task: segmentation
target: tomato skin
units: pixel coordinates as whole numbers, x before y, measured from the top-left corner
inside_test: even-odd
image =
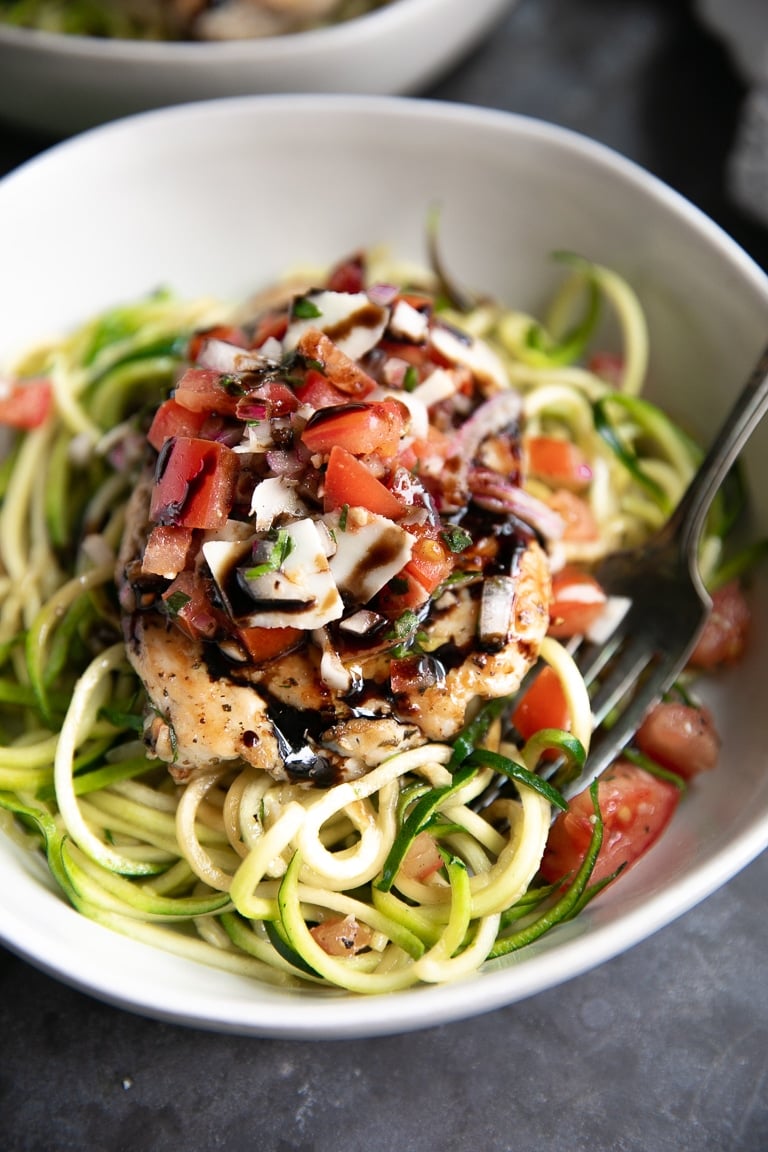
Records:
[[[397,452],[405,427],[405,416],[401,405],[395,401],[386,400],[379,402],[367,402],[351,403],[321,409],[310,418],[302,433],[302,441],[311,453],[327,453],[335,446],[341,446],[354,455],[367,455],[375,452],[385,458],[392,458]]]
[[[705,708],[700,708],[673,701],[659,703],[648,713],[636,734],[635,741],[640,750],[653,761],[688,780],[702,772],[715,768],[719,758],[720,743],[711,712]]]
[[[324,511],[330,511],[348,506],[364,507],[369,511],[393,519],[399,519],[406,510],[388,488],[372,474],[365,464],[340,445],[335,445],[330,452],[324,483]]]
[[[580,491],[587,487],[592,479],[592,472],[582,451],[572,442],[561,438],[541,435],[528,437],[525,442],[528,473],[555,487],[562,487],[572,491]]]
[[[572,565],[567,565],[552,576],[552,602],[550,606],[550,618],[549,635],[558,638],[567,638],[582,634],[587,631],[598,618],[604,609],[607,598],[600,585],[594,577]]]
[[[237,455],[219,442],[186,437],[175,437],[165,442],[158,459],[150,507],[150,518],[160,524],[191,528],[222,528],[228,518],[233,499],[238,466]]]
[[[512,716],[512,723],[525,742],[538,731],[545,728],[557,728],[566,730],[570,729],[570,717],[567,701],[559,678],[551,667],[545,666],[536,676],[514,709]]]
[[[41,377],[17,381],[0,381],[0,424],[23,430],[29,430],[40,426],[46,419],[51,409],[53,400],[51,383],[49,379]]]
[[[619,760],[601,775],[598,785],[598,801],[604,826],[602,845],[589,884],[605,879],[623,864],[625,869],[636,862],[660,837],[674,814],[680,797],[680,790],[670,782],[659,778],[626,760]],[[567,812],[561,812],[552,825],[540,868],[541,877],[548,883],[556,883],[575,873],[583,862],[593,831],[594,807],[588,788],[570,800]]]
[[[704,669],[737,662],[744,653],[748,640],[751,623],[751,612],[743,591],[738,581],[732,581],[713,592],[713,607],[689,662],[695,668]]]

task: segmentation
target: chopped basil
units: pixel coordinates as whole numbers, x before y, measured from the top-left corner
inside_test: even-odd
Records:
[[[468,531],[458,526],[450,526],[440,533],[442,539],[451,552],[456,553],[460,553],[472,544],[472,536]]]
[[[349,512],[349,504],[344,503],[340,512],[338,526],[341,531],[346,531],[348,514]]]
[[[179,590],[167,597],[165,601],[166,610],[169,616],[173,617],[177,616],[184,606],[190,601],[191,597],[187,594]]]
[[[279,570],[293,549],[294,543],[286,529],[279,529],[276,536],[275,542],[267,559],[264,563],[246,569],[244,573],[246,579],[253,580],[270,572]]]
[[[403,382],[402,386],[404,391],[409,392],[413,392],[419,383],[419,377],[417,368],[413,365],[409,365],[406,370],[403,378]]]
[[[310,319],[319,317],[323,314],[316,304],[309,297],[300,297],[294,300],[292,308],[292,316],[298,319]]]

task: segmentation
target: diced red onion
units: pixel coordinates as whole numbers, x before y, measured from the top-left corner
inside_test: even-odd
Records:
[[[546,539],[555,541],[562,538],[565,527],[562,517],[544,502],[500,475],[488,469],[474,468],[469,472],[469,484],[473,500],[480,507],[499,514],[512,514],[531,527]]]
[[[378,283],[370,286],[367,290],[367,295],[372,302],[380,306],[385,307],[389,306],[395,299],[399,292],[398,287],[394,285],[385,283]]]

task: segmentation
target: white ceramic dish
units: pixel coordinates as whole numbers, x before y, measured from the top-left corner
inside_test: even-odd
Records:
[[[417,92],[468,53],[516,0],[393,0],[384,7],[345,23],[310,32],[251,40],[201,43],[139,42],[52,34],[0,25],[0,118],[60,137],[112,119],[157,107],[194,100],[259,93],[318,92],[398,94]]]
[[[362,246],[385,242],[399,255],[423,260],[425,221],[430,204],[441,201],[444,257],[461,281],[534,309],[554,274],[548,253],[566,246],[616,268],[637,287],[649,316],[655,394],[704,437],[716,423],[766,337],[768,279],[734,243],[687,202],[632,164],[582,137],[529,119],[458,106],[388,98],[276,96],[204,103],[124,120],[56,147],[0,182],[0,245],[5,269],[0,284],[0,359],[37,338],[57,332],[105,306],[167,283],[183,295],[214,293],[237,299],[297,262],[329,262]],[[101,998],[148,1015],[224,1031],[303,1038],[366,1036],[419,1028],[481,1013],[555,985],[615,955],[680,915],[735,874],[768,845],[768,711],[752,707],[752,687],[768,675],[768,599],[764,583],[755,597],[755,637],[745,666],[713,683],[710,696],[724,737],[723,764],[694,786],[660,844],[619,884],[609,889],[576,920],[528,950],[454,986],[420,988],[383,998],[276,991],[128,941],[79,917],[53,892],[41,862],[0,836],[0,933],[9,947],[58,977]],[[747,464],[757,526],[768,531],[768,425],[749,446]]]

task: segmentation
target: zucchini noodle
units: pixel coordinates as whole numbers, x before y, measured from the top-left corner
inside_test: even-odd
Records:
[[[64,894],[78,910],[106,927],[188,958],[279,985],[334,986],[367,995],[468,977],[492,957],[516,950],[583,906],[599,845],[600,813],[586,862],[565,888],[555,893],[537,878],[553,815],[563,800],[546,778],[553,752],[583,765],[593,729],[589,693],[567,648],[550,634],[543,639],[533,673],[547,665],[561,685],[569,718],[563,728],[521,736],[511,719],[528,683],[473,699],[459,733],[402,747],[343,781],[315,788],[234,757],[175,776],[147,741],[147,723],[164,724],[160,710],[147,720],[147,694],[128,657],[115,578],[116,555],[129,528],[125,510],[145,455],[148,420],[183,372],[190,339],[196,332],[232,322],[238,311],[216,301],[180,302],[164,292],[102,314],[62,339],[34,350],[10,370],[12,379],[48,379],[51,407],[39,426],[17,433],[0,515],[0,803],[43,850]],[[566,256],[564,282],[543,322],[486,299],[467,313],[445,302],[439,314],[447,332],[462,329],[491,350],[467,368],[476,373],[504,371],[487,390],[518,393],[522,433],[575,447],[589,464],[591,482],[582,502],[590,521],[586,534],[564,532],[546,542],[552,569],[643,540],[674,508],[698,461],[698,448],[640,394],[647,373],[648,335],[641,306],[631,288],[617,272]],[[590,359],[597,310],[605,303],[618,317],[621,345],[614,374]],[[559,484],[531,470],[524,487],[532,506],[563,517]],[[390,646],[428,663],[445,639],[420,638],[418,623],[400,628]],[[313,633],[328,677],[343,676],[322,626]],[[436,273],[421,272],[413,293],[449,291]],[[719,560],[719,539],[710,532],[701,553],[710,572]],[[462,584],[446,582],[433,595],[460,600]],[[391,283],[396,266],[380,263],[374,283]],[[439,375],[429,384],[437,408],[447,393]],[[407,401],[414,421],[421,403],[418,386]],[[169,723],[164,732],[171,745],[178,735]]]

